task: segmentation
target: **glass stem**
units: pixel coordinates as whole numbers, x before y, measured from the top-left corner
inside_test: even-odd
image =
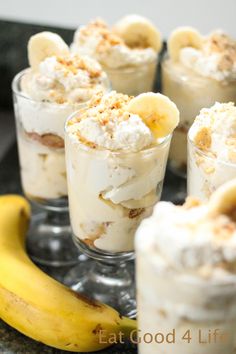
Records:
[[[61,227],[70,225],[69,215],[68,212],[63,211],[56,211],[48,210],[46,214],[46,216],[45,223],[51,226],[57,226]]]

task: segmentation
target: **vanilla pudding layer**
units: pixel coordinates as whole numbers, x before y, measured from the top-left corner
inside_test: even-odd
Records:
[[[219,81],[206,77],[200,75],[191,69],[182,65],[181,63],[174,63],[170,59],[166,59],[162,66],[162,77],[163,93],[168,96],[171,100],[175,102],[180,112],[180,123],[173,135],[170,151],[170,161],[174,163],[176,167],[186,167],[187,161],[187,133],[195,118],[203,107],[210,107],[216,102],[236,102],[236,81]]]
[[[235,294],[236,284],[235,262],[236,254],[235,246],[236,230],[235,222],[229,217],[225,215],[210,216],[208,207],[204,205],[199,205],[197,201],[192,200],[182,207],[177,207],[170,203],[161,202],[157,204],[151,217],[143,221],[136,234],[137,280],[139,323],[140,334],[150,333],[154,335],[159,332],[165,335],[175,330],[175,344],[170,344],[165,341],[161,344],[152,343],[148,344],[141,342],[138,353],[144,354],[175,353],[192,354],[198,353],[209,354],[219,354],[223,352],[234,353],[236,322],[236,298]],[[221,341],[201,344],[199,338],[199,329],[202,334],[202,340],[206,340],[210,329],[213,333],[215,329],[219,329],[221,333],[227,333],[227,338],[225,342]],[[189,329],[191,338],[190,344],[182,338]]]
[[[38,102],[23,96],[18,95],[15,103],[17,119],[19,155],[21,168],[21,177],[25,194],[37,199],[55,199],[67,196],[66,168],[65,165],[64,139],[64,125],[67,118],[77,109],[83,105],[79,105],[60,104],[45,102]]]
[[[66,168],[65,165],[65,154],[63,148],[50,148],[32,139],[19,127],[18,130],[18,142],[21,176],[24,193],[29,197],[36,200],[41,199],[46,200],[62,198],[67,196]]]
[[[108,252],[121,252],[130,251],[134,248],[133,244],[134,234],[141,220],[150,214],[153,206],[160,197],[168,152],[169,142],[164,143],[162,147],[155,147],[149,150],[136,153],[113,153],[109,151],[85,149],[84,145],[71,141],[67,136],[67,163],[69,198],[70,205],[72,229],[76,237],[88,244]]]
[[[131,67],[114,69],[103,66],[104,71],[107,73],[111,81],[113,88],[118,92],[126,93],[126,94],[135,96],[141,93],[153,91],[155,81],[157,65],[157,57],[154,60],[138,67]]]

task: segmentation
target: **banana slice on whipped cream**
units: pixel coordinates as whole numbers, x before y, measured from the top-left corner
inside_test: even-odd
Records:
[[[159,93],[154,93],[151,92],[147,93],[143,93],[137,96],[130,101],[127,106],[127,111],[134,114],[137,114],[149,128],[152,132],[155,138],[162,138],[172,133],[177,126],[179,122],[179,112],[177,106],[167,97]]]
[[[127,15],[117,22],[114,26],[113,31],[119,35],[125,42],[129,47],[134,48],[152,48],[157,52],[161,51],[162,43],[161,35],[157,28],[147,19],[139,15]]]
[[[197,49],[201,49],[202,47],[203,42],[203,38],[201,34],[195,29],[191,27],[179,27],[171,33],[170,37],[168,41],[168,50],[170,57],[173,61],[178,61],[179,57],[180,50],[183,48],[188,47],[192,47]]]
[[[235,219],[236,217],[236,179],[234,179],[219,187],[211,196],[209,202],[209,210],[211,214],[215,215],[219,214],[232,215]]]
[[[43,60],[48,57],[53,56],[61,56],[69,54],[69,48],[60,36],[54,33],[45,31],[32,36],[29,41],[28,46],[28,57],[30,66],[35,70]]]

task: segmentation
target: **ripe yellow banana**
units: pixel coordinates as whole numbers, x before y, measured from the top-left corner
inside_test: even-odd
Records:
[[[44,273],[31,262],[25,251],[25,236],[30,215],[30,208],[28,203],[23,197],[12,195],[0,196],[0,318],[16,329],[29,337],[48,345],[62,350],[86,352],[97,351],[109,346],[109,344],[99,343],[99,331],[103,329],[106,334],[122,332],[128,335],[136,326],[136,321],[120,317],[118,312],[106,305],[88,300],[67,288]]]

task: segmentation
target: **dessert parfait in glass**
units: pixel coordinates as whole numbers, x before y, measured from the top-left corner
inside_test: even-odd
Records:
[[[68,212],[67,189],[64,144],[64,125],[68,116],[85,105],[92,95],[100,91],[105,92],[109,90],[109,82],[100,65],[95,60],[70,53],[68,47],[61,37],[54,33],[48,32],[41,32],[31,37],[28,46],[28,53],[30,68],[22,71],[14,78],[12,86],[13,90],[15,114],[17,126],[17,134],[22,184],[25,195],[32,201],[38,205],[43,212],[37,213],[33,219],[32,227],[28,241],[29,252],[36,261],[46,264],[62,265],[76,262],[77,256],[71,242]]]
[[[164,60],[162,66],[162,77],[163,93],[175,102],[180,111],[180,123],[173,136],[170,152],[170,166],[173,171],[184,176],[186,172],[187,152],[187,133],[196,116],[203,107],[207,108],[211,106],[216,102],[236,102],[236,41],[221,31],[215,31],[206,36],[201,35],[198,31],[192,28],[184,27],[175,30],[171,35],[168,41],[168,54]]]
[[[139,354],[170,354],[174,353],[183,354],[214,354],[235,354],[236,332],[236,214],[236,179],[222,186],[212,195],[208,203],[203,203],[190,196],[182,207],[166,202],[161,202],[156,205],[152,216],[141,223],[136,235],[136,267],[138,311],[138,326]]]
[[[188,177],[187,181],[188,187],[188,194],[195,196],[204,201],[208,199],[213,192],[221,185],[229,180],[236,178],[236,106],[232,103],[216,103],[210,108],[205,108],[200,111],[188,133]]]
[[[127,15],[119,21],[111,28],[103,21],[99,19],[95,20],[84,26],[79,27],[74,36],[74,40],[71,47],[72,51],[82,55],[86,54],[98,60],[109,77],[111,81],[114,90],[130,95],[135,95],[153,90],[158,60],[158,55],[162,46],[161,35],[157,28],[147,19],[137,15]]]
[[[122,314],[135,315],[135,298],[133,281],[125,262],[134,258],[134,234],[142,219],[150,214],[155,203],[160,199],[171,137],[172,132],[178,123],[179,113],[174,103],[161,94],[148,93],[140,95],[134,98],[113,91],[105,95],[97,94],[90,102],[87,107],[74,114],[66,123],[66,157],[70,214],[74,240],[81,251],[91,258],[101,262],[92,262],[92,266],[85,266],[87,261],[83,262],[84,276],[81,277],[81,264],[77,266],[81,280],[71,279],[71,286],[78,291],[107,303],[120,310]]]

